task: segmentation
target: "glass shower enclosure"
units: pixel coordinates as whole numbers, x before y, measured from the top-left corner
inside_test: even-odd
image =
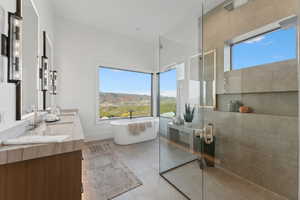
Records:
[[[247,199],[263,200],[286,199],[294,200],[298,199],[298,146],[299,142],[298,133],[298,53],[297,0],[277,1],[279,0],[211,1],[206,0],[197,5],[199,11],[197,16],[191,16],[159,38],[159,101],[158,112],[160,116],[159,135],[160,157],[160,175],[175,188],[186,198],[194,200]]]

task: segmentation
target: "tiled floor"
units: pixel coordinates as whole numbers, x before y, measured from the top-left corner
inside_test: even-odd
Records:
[[[202,199],[198,197],[203,197],[203,199],[208,200],[274,200],[286,200],[286,199],[276,194],[262,188],[256,185],[244,180],[239,177],[229,173],[219,168],[205,168],[205,172],[200,171],[199,167],[197,162],[193,162],[188,164],[164,174],[164,176],[179,188],[193,200]],[[202,176],[204,178],[202,181]]]
[[[283,200],[285,199],[262,188],[248,182],[224,171],[216,168],[208,168],[203,174],[196,162],[192,162],[189,164],[171,171],[164,175],[174,184],[179,187],[194,200],[202,200],[202,185],[204,188],[204,198],[210,200],[262,200]],[[115,200],[183,200],[187,199],[183,196],[163,179],[159,175],[159,144],[157,140],[143,143],[125,146],[115,146],[120,158],[135,174],[143,183],[143,185],[124,194],[114,199]],[[162,145],[160,148],[163,153],[161,159],[163,159],[166,163],[164,167],[170,167],[173,165],[194,158],[182,152],[179,155],[177,150],[168,145]],[[176,158],[180,160],[176,162],[170,162]],[[202,181],[202,174],[204,178]]]
[[[143,185],[124,194],[114,199],[115,200],[187,200],[162,178],[159,175],[159,145],[157,141],[152,141],[143,143],[126,146],[116,146],[118,153],[123,161],[135,174],[143,183]]]

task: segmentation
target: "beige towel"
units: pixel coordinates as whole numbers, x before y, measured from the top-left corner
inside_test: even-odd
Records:
[[[145,123],[139,123],[138,127],[139,125],[139,130],[140,132],[144,132],[146,130],[146,126]]]
[[[129,125],[128,123],[128,128],[129,134],[130,132],[133,136],[134,135],[140,134],[139,128],[139,124],[135,123],[131,123]]]

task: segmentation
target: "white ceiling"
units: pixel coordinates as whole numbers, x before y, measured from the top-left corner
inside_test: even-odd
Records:
[[[182,20],[200,16],[201,12],[201,4],[202,0],[51,0],[55,9],[56,15],[68,19],[84,24],[94,26],[98,28],[103,29],[141,39],[147,41],[153,41],[159,34],[163,34],[169,30]],[[224,1],[225,0],[205,0],[205,6],[207,10]]]

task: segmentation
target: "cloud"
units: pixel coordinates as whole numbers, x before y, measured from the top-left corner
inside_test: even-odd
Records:
[[[256,37],[252,39],[245,41],[245,43],[250,44],[259,42],[265,39],[265,36],[258,36],[260,37]]]
[[[267,42],[266,42],[261,45],[268,46],[269,46],[273,44],[273,42],[271,41]]]
[[[160,91],[160,95],[162,96],[169,97],[176,97],[177,95],[175,90],[170,90],[172,91]]]
[[[285,58],[285,57],[281,55],[278,55],[271,57],[276,60],[281,60]]]
[[[123,71],[116,69],[115,69],[110,69],[111,73],[112,72],[118,73]]]

